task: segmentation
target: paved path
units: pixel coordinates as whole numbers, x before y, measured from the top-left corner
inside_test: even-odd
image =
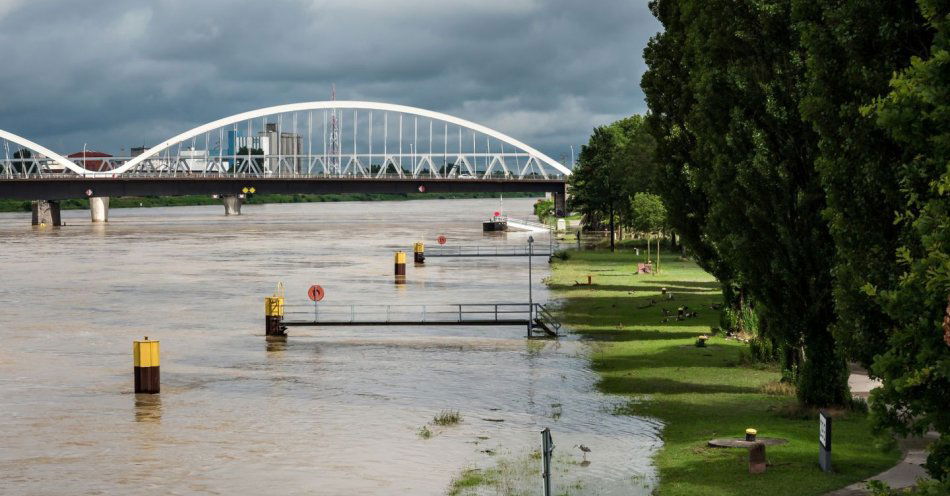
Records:
[[[936,433],[932,432],[921,438],[912,438],[900,440],[899,443],[904,455],[901,461],[890,469],[872,477],[867,480],[879,480],[884,482],[894,489],[906,488],[914,485],[919,478],[926,478],[927,476],[922,466],[927,456],[926,447],[932,440],[937,438]],[[852,370],[848,381],[853,395],[858,397],[867,398],[871,389],[880,385],[880,381],[868,378],[866,371],[856,366],[852,366]],[[870,494],[866,489],[867,479],[826,494],[825,496],[861,496]]]

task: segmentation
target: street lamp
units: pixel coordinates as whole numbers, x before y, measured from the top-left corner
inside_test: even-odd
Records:
[[[528,243],[529,289],[529,307],[528,338],[531,334],[531,329],[534,321],[533,316],[534,307],[533,306],[533,297],[532,288],[533,284],[532,271],[533,246],[534,238],[530,234],[527,241]]]

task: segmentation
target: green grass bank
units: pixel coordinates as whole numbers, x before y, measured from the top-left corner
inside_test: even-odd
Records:
[[[421,193],[399,194],[367,194],[354,193],[350,194],[295,194],[291,195],[263,194],[252,195],[245,203],[250,204],[333,202],[352,201],[395,201],[435,199],[498,198],[498,193]],[[207,195],[190,195],[186,196],[150,197],[118,197],[110,199],[110,208],[129,208],[208,205],[219,205],[222,201]],[[20,200],[0,200],[0,212],[27,212],[31,210],[31,202]],[[71,210],[76,209],[88,209],[88,199],[70,199],[61,201],[61,209]],[[504,196],[511,198],[535,197],[537,194],[519,193],[509,193]]]
[[[664,422],[664,445],[654,459],[660,474],[659,495],[820,495],[883,471],[896,463],[900,454],[891,442],[871,435],[867,414],[854,411],[838,412],[834,424],[833,473],[825,474],[818,468],[818,413],[799,409],[792,389],[779,383],[778,367],[750,362],[746,343],[714,335],[704,348],[695,346],[696,337],[719,325],[719,311],[710,307],[722,300],[717,282],[692,262],[671,254],[664,254],[659,275],[635,275],[636,262],[645,260],[629,249],[612,253],[607,250],[569,252],[568,260],[556,260],[548,284],[562,303],[562,317],[567,327],[592,343],[591,364],[600,377],[598,387],[604,392],[630,398],[622,414],[652,416]],[[752,475],[747,472],[747,450],[707,448],[706,441],[718,437],[741,437],[747,427],[757,428],[760,436],[788,439],[788,445],[767,448],[769,466],[766,474]],[[664,319],[663,308],[675,313],[683,304],[699,315],[682,321]],[[673,293],[674,300],[660,299],[663,286]],[[586,286],[587,276],[592,275],[593,285]]]

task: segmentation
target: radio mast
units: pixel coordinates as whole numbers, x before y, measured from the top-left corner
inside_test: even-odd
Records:
[[[330,118],[329,157],[329,169],[336,173],[340,173],[340,156],[341,152],[340,147],[340,133],[339,124],[337,116],[337,110],[334,106],[331,111]],[[331,87],[331,101],[336,101],[335,94],[335,83]]]

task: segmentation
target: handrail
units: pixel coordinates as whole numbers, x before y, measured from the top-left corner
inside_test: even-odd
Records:
[[[367,320],[386,322],[410,320],[424,322],[439,321],[464,322],[469,320],[492,321],[529,320],[531,313],[529,303],[446,304],[369,304],[365,305],[343,304],[328,304],[320,303],[316,305],[285,305],[285,318],[289,320],[300,319],[316,323],[330,321],[337,322],[341,321],[356,322]]]
[[[527,255],[531,253],[536,256],[542,256],[551,255],[557,251],[559,243],[552,243],[549,245],[540,249],[534,248],[530,250],[526,245],[516,244],[509,244],[489,246],[477,245],[452,245],[446,246],[442,245],[434,247],[426,252],[426,256],[473,255],[480,255],[484,256],[493,255]]]

